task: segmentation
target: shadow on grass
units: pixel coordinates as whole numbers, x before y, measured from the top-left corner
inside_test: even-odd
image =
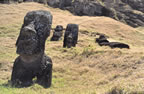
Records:
[[[49,88],[51,87],[45,87],[43,86],[39,83],[35,81],[31,84],[26,86],[24,86],[17,84],[12,84],[12,83],[9,79],[8,82],[1,83],[0,86],[0,87],[7,88],[27,88],[33,86],[35,84],[41,85],[42,87],[46,89]]]
[[[22,88],[20,86],[18,87],[14,85],[13,86],[10,80],[6,81],[8,82],[4,82],[0,84],[0,87],[9,88]]]
[[[2,83],[1,82],[0,87],[2,87],[7,88],[12,87],[12,86],[10,81]]]
[[[4,87],[4,88],[27,88],[27,87],[30,87],[30,86],[25,86],[25,87],[24,86],[17,85],[16,84],[14,85],[12,83],[9,79],[8,82],[4,82],[4,83],[0,84],[0,87]],[[33,86],[31,85],[31,86]]]

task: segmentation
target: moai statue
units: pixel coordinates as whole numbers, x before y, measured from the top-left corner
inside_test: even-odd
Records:
[[[78,34],[79,28],[77,24],[68,24],[66,28],[65,35],[64,36],[63,47],[72,48],[70,47],[75,47],[77,43],[78,38]]]
[[[101,46],[105,46],[109,45],[109,41],[108,41],[106,36],[104,35],[100,35],[98,39],[97,37],[96,39],[95,43],[96,42]]]
[[[45,49],[45,43],[47,38],[50,34],[51,27],[52,21],[52,16],[50,12],[41,10],[36,11],[28,12],[26,16],[24,18],[24,24],[23,24],[18,37],[16,44],[17,49],[16,51],[19,55],[16,59],[14,63],[12,72],[11,79],[12,85],[16,86],[25,87],[30,86],[32,83],[33,85],[33,78],[37,78],[36,82],[46,88],[51,86],[52,76],[52,61],[50,57],[49,57],[44,53]]]
[[[58,41],[62,39],[63,31],[62,33],[63,29],[63,26],[59,25],[58,24],[54,30],[52,38],[51,36],[51,41]]]

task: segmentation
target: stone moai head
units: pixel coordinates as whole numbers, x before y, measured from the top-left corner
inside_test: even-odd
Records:
[[[63,32],[63,26],[61,25],[57,25],[55,29],[54,30],[52,38],[51,36],[51,41],[58,41],[62,39],[61,36],[62,38]]]
[[[18,38],[16,43],[17,49],[17,54],[24,54],[29,55],[36,54],[42,52],[44,52],[45,48],[45,42],[47,38],[50,34],[51,27],[52,21],[52,16],[50,12],[42,10],[37,10],[39,11],[35,11],[29,12],[27,13],[24,19],[24,24],[23,24]]]
[[[55,29],[53,30],[58,31],[63,31],[63,26],[61,25],[57,25]]]
[[[77,43],[78,39],[78,35],[79,27],[77,24],[68,24],[66,28],[65,35],[64,36],[63,47],[69,47],[67,48],[75,47]]]

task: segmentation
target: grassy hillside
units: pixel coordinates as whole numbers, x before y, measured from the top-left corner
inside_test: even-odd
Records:
[[[57,9],[50,8],[50,7],[35,3],[23,3],[19,4],[9,4],[11,5],[0,4],[0,44],[1,42],[0,49],[0,94],[144,94],[144,62],[144,32],[143,34],[144,28],[142,27],[136,29],[107,17],[93,17],[81,16],[83,17],[74,16],[67,11],[64,11]],[[10,86],[10,83],[7,81],[10,80],[13,62],[17,56],[16,51],[15,43],[19,33],[24,17],[28,11],[37,10],[42,10],[47,10],[51,12],[53,16],[53,27],[60,24],[65,27],[69,23],[74,23],[79,24],[80,28],[78,44],[76,48],[69,48],[71,49],[62,48],[63,42],[62,40],[58,42],[51,42],[49,37],[46,44],[46,54],[52,58],[53,62],[53,79],[51,88],[45,89],[38,84],[34,84],[33,86],[26,88],[15,88]],[[111,41],[118,41],[129,44],[131,49],[127,50],[128,49],[112,49],[108,47],[100,47],[96,42],[95,44],[96,33],[102,33],[107,35]],[[112,92],[123,92],[121,93],[110,93]]]

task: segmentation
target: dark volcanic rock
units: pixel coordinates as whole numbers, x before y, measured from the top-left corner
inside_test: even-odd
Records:
[[[128,48],[129,49],[130,48],[129,45],[125,44],[126,43],[114,42],[109,42],[109,46],[112,48]]]
[[[106,46],[110,43],[109,42],[107,39],[104,35],[100,35],[98,39],[97,37],[96,39],[95,43],[96,42],[101,46]]]
[[[56,8],[60,7],[60,0],[48,0],[48,2],[47,2],[49,6]]]
[[[0,3],[4,3],[5,4],[16,1],[17,0],[0,0]]]
[[[123,2],[127,4],[133,8],[133,9],[138,10],[144,12],[144,0],[120,0]]]
[[[110,10],[101,5],[100,3],[96,2],[91,2],[87,1],[83,2],[78,2],[80,1],[76,0],[75,1],[73,4],[73,10],[70,12],[77,14],[75,15],[83,16],[81,15],[95,16],[95,15],[98,16],[106,16],[110,15]]]
[[[66,9],[73,13],[73,14],[81,16],[87,15],[88,16],[105,16],[110,17],[117,20],[127,24],[133,27],[144,26],[144,0],[100,0],[78,0],[70,1],[72,0],[67,0],[64,2],[63,2],[64,0],[49,0],[48,3],[51,6],[63,9]],[[52,2],[56,2],[52,4],[51,4]],[[69,2],[66,3],[66,1],[69,1]]]
[[[0,3],[6,4],[16,2],[20,3],[25,2],[34,2],[32,1],[37,2],[42,1],[43,3],[43,0],[0,0]]]
[[[105,16],[110,17],[117,20],[127,24],[133,27],[144,26],[144,0],[47,0],[49,1],[43,0],[1,0],[0,2],[3,3],[10,3],[11,1],[16,2],[21,2],[32,1],[42,3],[46,3],[46,1],[48,5],[55,8],[59,8],[64,10],[68,10],[72,13],[79,16]]]
[[[65,7],[68,7],[72,5],[72,0],[49,0],[47,1],[48,5],[50,5],[52,7],[58,8],[65,9]]]
[[[59,25],[58,24],[54,30],[52,38],[51,36],[51,41],[57,41],[63,39],[61,38],[63,34],[62,30],[63,32],[63,26]]]
[[[32,52],[31,55],[32,54],[40,52],[45,50],[45,42],[47,38],[50,34],[50,32],[52,21],[52,14],[51,16],[50,12],[41,10],[39,11],[34,11],[27,13],[27,14],[24,19],[24,24],[22,26],[21,31],[16,43],[17,49],[17,53],[19,54],[23,53],[24,54],[31,52]],[[32,41],[30,41],[26,42],[25,46],[26,44],[26,47],[29,42],[30,46],[32,45],[32,47],[27,47],[23,48],[24,46],[24,42],[19,42],[25,39],[28,38],[32,40]],[[31,36],[29,36],[33,34],[29,34],[30,33],[33,32],[37,33],[37,35],[34,35],[31,39]],[[27,33],[30,35],[26,36],[25,36]],[[37,40],[38,38],[39,40],[38,42]],[[35,39],[36,37],[36,40],[34,40]],[[39,43],[34,43],[37,42]],[[32,42],[33,40],[34,42]],[[33,50],[30,50],[31,49]]]
[[[52,17],[51,13],[47,11],[39,10],[40,11],[36,11],[28,12],[24,19],[24,23],[21,28],[19,36],[16,43],[17,49],[17,54],[19,54],[14,63],[12,72],[11,79],[12,85],[20,86],[24,87],[29,86],[33,83],[32,79],[35,77],[37,77],[37,82],[43,86],[45,87],[49,87],[51,86],[52,74],[52,62],[51,58],[44,54],[45,46],[45,42],[50,33],[52,21]]]
[[[112,48],[128,48],[129,49],[130,48],[128,44],[123,43],[119,42],[109,42],[105,36],[104,35],[100,35],[98,39],[97,37],[96,39],[95,43],[96,42],[101,46],[108,46]]]
[[[105,42],[109,43],[107,42],[109,42],[105,36],[104,35],[100,35],[99,38],[96,38],[96,42],[100,43],[98,44]]]
[[[75,47],[77,43],[78,39],[78,35],[79,27],[77,24],[68,24],[66,28],[65,35],[64,36],[63,47],[69,47],[67,48]]]

